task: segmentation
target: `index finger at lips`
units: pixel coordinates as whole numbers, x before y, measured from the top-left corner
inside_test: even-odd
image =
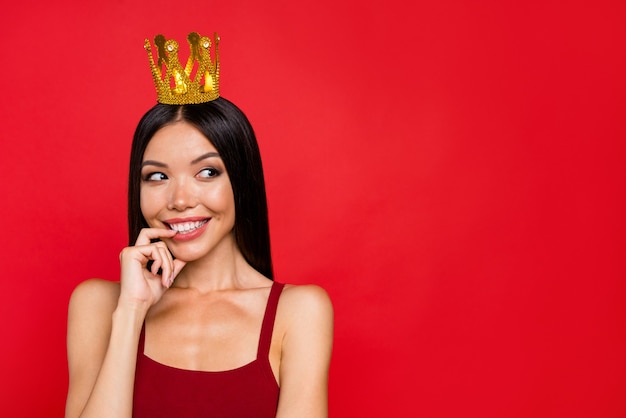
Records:
[[[149,245],[152,239],[167,238],[172,237],[177,232],[169,229],[153,228],[145,228],[141,230],[135,243],[135,246],[140,245]]]

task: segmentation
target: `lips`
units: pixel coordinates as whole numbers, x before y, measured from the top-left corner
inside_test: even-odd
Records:
[[[176,231],[178,233],[172,238],[175,240],[188,240],[193,239],[202,234],[210,220],[210,218],[187,218],[183,219],[170,219],[163,222],[165,224],[172,230]]]
[[[173,224],[167,223],[170,229],[174,230],[181,234],[185,234],[190,233],[206,224],[208,222],[208,218],[207,220],[191,222],[177,223],[171,223]]]

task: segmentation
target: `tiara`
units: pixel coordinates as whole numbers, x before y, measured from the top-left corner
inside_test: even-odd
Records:
[[[153,78],[157,93],[157,101],[164,104],[179,105],[204,103],[217,99],[219,95],[219,54],[218,45],[220,39],[216,32],[212,41],[209,37],[201,36],[197,32],[192,32],[186,37],[190,47],[190,54],[184,69],[178,59],[179,47],[178,42],[172,39],[168,40],[161,34],[155,36],[154,41],[157,51],[157,63],[152,53],[150,41],[145,38],[144,47],[147,51]],[[214,44],[214,61],[211,60],[211,44]]]

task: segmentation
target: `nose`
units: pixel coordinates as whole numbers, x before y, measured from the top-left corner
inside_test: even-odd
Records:
[[[172,181],[168,205],[168,209],[172,210],[183,211],[187,209],[195,207],[197,204],[197,198],[192,183],[187,179],[181,179],[176,181]]]

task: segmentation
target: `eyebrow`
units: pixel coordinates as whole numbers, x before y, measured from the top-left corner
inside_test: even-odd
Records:
[[[219,153],[215,152],[208,152],[198,157],[191,161],[191,165],[201,162],[201,161],[209,158],[213,158],[215,157],[220,158],[220,157]],[[142,168],[149,165],[158,167],[167,168],[167,164],[158,161],[152,160],[145,160],[141,165]]]
[[[204,154],[193,160],[192,160],[191,164],[195,164],[205,159],[211,158],[215,157],[220,158],[220,157],[219,153],[215,152],[209,152],[205,154]]]

